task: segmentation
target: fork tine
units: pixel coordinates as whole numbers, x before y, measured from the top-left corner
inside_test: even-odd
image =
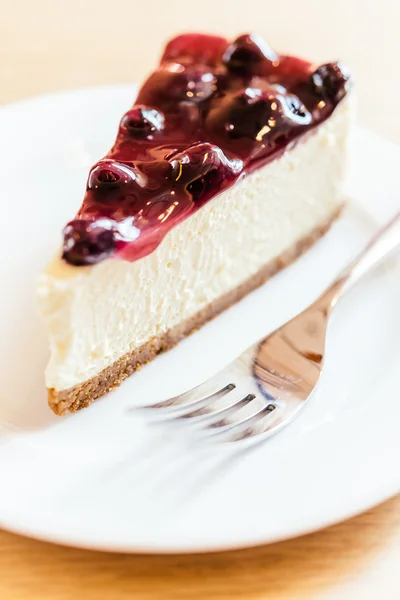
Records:
[[[186,425],[186,424],[206,426],[216,421],[223,419],[236,412],[247,405],[254,400],[255,394],[248,394],[239,388],[233,388],[227,396],[228,403],[222,405],[218,402],[209,402],[207,398],[197,409],[197,402],[194,410],[177,415],[167,415],[171,418],[167,422],[179,425]],[[191,405],[186,408],[191,408]]]
[[[275,422],[279,412],[279,408],[270,402],[262,407],[257,409],[256,412],[239,421],[226,425],[227,426],[222,425],[216,429],[212,427],[208,427],[206,430],[206,438],[209,439],[221,442],[231,442],[254,436],[258,433],[261,433],[253,427],[268,417],[268,428]]]
[[[201,404],[215,401],[231,391],[235,388],[231,371],[229,368],[220,372],[216,375],[205,382],[188,391],[155,404],[150,404],[133,408],[135,409],[145,410],[162,409],[162,413],[165,417],[166,414],[179,412],[183,409],[189,409],[199,408]]]
[[[234,424],[229,428],[209,434],[206,438],[223,443],[230,443],[239,442],[251,439],[255,441],[261,441],[276,433],[294,418],[303,405],[301,401],[297,405],[291,404],[290,408],[283,408],[279,405],[270,403],[262,409],[258,411],[250,417]]]

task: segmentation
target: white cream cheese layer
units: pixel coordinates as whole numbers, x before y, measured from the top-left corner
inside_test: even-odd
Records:
[[[115,259],[106,260],[92,267],[73,267],[56,258],[50,264],[40,280],[38,290],[40,306],[48,329],[51,355],[46,372],[47,387],[60,391],[90,379],[123,355],[194,315],[214,300],[238,286],[265,265],[329,218],[341,203],[340,188],[344,175],[349,117],[348,103],[344,102],[318,130],[281,157],[255,172],[213,200],[172,230],[152,254],[133,263]]]

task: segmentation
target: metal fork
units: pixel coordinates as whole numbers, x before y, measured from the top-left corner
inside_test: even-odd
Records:
[[[319,380],[323,367],[328,320],[337,301],[367,273],[400,246],[400,212],[372,240],[317,300],[300,314],[260,341],[250,347],[231,364],[209,380],[187,392],[158,403],[142,407],[155,416],[174,424],[191,424],[200,435],[219,442],[262,441],[280,430],[296,416],[314,392]]]

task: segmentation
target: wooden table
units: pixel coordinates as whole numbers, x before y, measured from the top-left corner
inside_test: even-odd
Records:
[[[143,600],[209,599],[278,600],[397,600],[400,596],[400,497],[350,521],[309,536],[270,546],[237,552],[198,556],[154,557],[106,554],[58,547],[26,539],[6,533],[0,534],[0,598],[4,600],[15,599],[44,600],[93,600],[133,598]]]
[[[323,3],[316,0],[286,0],[281,2],[265,0],[202,0],[198,2],[142,0],[0,0],[0,103],[40,93],[85,85],[139,80],[155,63],[163,40],[177,31],[190,30],[224,31],[228,35],[255,29],[266,36],[274,46],[322,61],[340,56],[351,65],[358,81],[359,113],[361,122],[400,143],[398,59],[400,54],[400,3],[396,0],[337,0]],[[123,598],[158,599],[186,598],[303,599],[396,600],[400,598],[400,496],[367,513],[337,526],[299,539],[261,548],[209,556],[149,557],[105,554],[58,547],[0,531],[0,600],[18,599],[43,600]],[[291,6],[292,18],[287,15]]]

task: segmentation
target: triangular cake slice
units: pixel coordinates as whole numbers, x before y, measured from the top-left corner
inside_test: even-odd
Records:
[[[189,33],[176,38],[167,45],[159,66],[141,87],[135,104],[122,118],[113,149],[90,170],[84,200],[75,218],[64,227],[62,252],[51,262],[39,283],[40,304],[49,334],[51,355],[46,374],[50,406],[57,414],[81,409],[119,384],[140,366],[169,348],[298,257],[326,231],[341,209],[340,188],[344,174],[348,128],[348,76],[340,63],[330,63],[317,67],[301,59],[277,54],[256,35],[242,35],[231,43],[220,37]]]

